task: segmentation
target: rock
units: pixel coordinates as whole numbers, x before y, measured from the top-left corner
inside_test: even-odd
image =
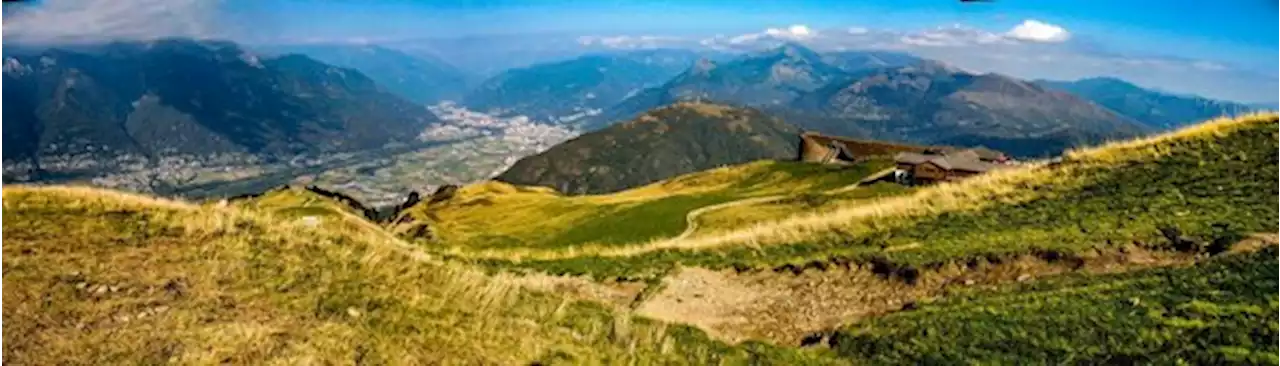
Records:
[[[400,210],[406,209],[415,205],[421,201],[421,195],[416,191],[411,191],[406,198],[406,199],[400,206]]]
[[[320,223],[321,219],[316,216],[304,216],[298,220],[304,225],[311,227],[317,227]]]
[[[411,238],[418,239],[431,240],[433,236],[429,225],[423,223],[412,228],[408,233]]]
[[[800,347],[806,347],[818,345],[826,338],[826,334],[822,333],[815,333],[804,336],[801,340]]]
[[[454,197],[459,188],[458,185],[449,184],[438,187],[435,192],[433,192],[428,203],[436,203],[440,202],[445,201]]]
[[[357,309],[353,307],[350,307],[346,309],[347,314],[352,317],[357,318],[361,317],[361,312]]]
[[[1016,280],[1019,282],[1024,282],[1032,279],[1032,276],[1028,274],[1023,274],[1018,276]]]
[[[100,295],[105,293],[109,290],[108,286],[104,285],[100,285],[93,290],[94,294],[96,294]]]
[[[165,292],[173,296],[178,297],[183,297],[186,293],[186,289],[187,287],[185,281],[181,279],[172,279],[167,281],[163,288]]]
[[[971,279],[967,279],[962,283],[967,286],[971,286],[975,284],[977,282]]]
[[[400,217],[392,224],[396,225],[400,225],[407,224],[411,223],[415,221],[415,218],[411,215],[400,215]]]

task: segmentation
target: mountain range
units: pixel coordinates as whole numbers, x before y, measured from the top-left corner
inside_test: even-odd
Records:
[[[1210,99],[1194,96],[1177,95],[1145,89],[1123,80],[1107,77],[1097,77],[1071,81],[1054,81],[1038,80],[1037,84],[1075,94],[1156,129],[1170,129],[1221,116],[1231,116],[1266,108],[1261,106],[1249,106],[1244,104]]]
[[[1141,135],[1197,120],[1255,109],[1240,104],[1158,93],[1116,79],[1098,78],[1072,82],[1026,81],[998,74],[978,74],[902,53],[879,51],[817,52],[797,43],[740,55],[665,49],[601,53],[505,71],[478,84],[473,76],[435,58],[372,45],[304,45],[260,47],[270,58],[229,42],[170,39],[58,48],[9,47],[5,60],[4,135],[4,158],[39,163],[42,156],[95,156],[241,153],[270,156],[362,150],[411,139],[437,119],[421,104],[459,98],[467,108],[531,116],[536,121],[613,135],[624,133],[610,127],[688,100],[750,107],[753,113],[769,114],[803,130],[853,137],[936,145],[985,146],[1020,156],[1049,156],[1075,146]],[[514,168],[506,177],[524,183],[538,183],[537,174]],[[569,187],[577,192],[594,192],[609,187],[602,187]]]
[[[509,70],[488,79],[466,95],[462,104],[472,109],[509,114],[526,115],[540,121],[571,122],[609,107],[645,89],[662,83],[690,67],[697,59],[708,54],[684,50],[657,49],[628,52],[592,54],[568,60]]]
[[[591,194],[612,192],[684,174],[726,165],[765,159],[794,160],[798,155],[799,129],[755,109],[696,102],[682,102],[650,111],[631,120],[580,136],[533,156],[522,159],[498,176],[497,180],[520,185],[548,186],[568,194]]]
[[[1280,103],[1276,102],[1271,102],[1267,103],[1251,103],[1247,105],[1254,110],[1265,111],[1275,111],[1280,110]]]
[[[1019,156],[1039,156],[1055,154],[1069,147],[1144,134],[1152,130],[1138,122],[1068,93],[1050,90],[1029,82],[997,74],[975,74],[934,62],[923,62],[912,66],[876,70],[848,84],[834,84],[800,98],[790,107],[798,113],[815,115],[819,118],[796,120],[804,127],[823,132],[850,135],[869,134],[872,138],[931,144],[964,146],[982,145]]]
[[[703,60],[666,83],[633,96],[587,120],[586,128],[601,128],[658,107],[683,100],[704,100],[759,107],[803,128],[824,133],[929,144],[962,145],[985,145],[1019,155],[1038,156],[1055,154],[1071,146],[1139,135],[1151,130],[1135,121],[1075,96],[1002,75],[969,73],[937,62],[899,54],[875,52],[847,52],[823,55],[793,42],[774,49],[719,63]]]
[[[401,97],[417,103],[432,104],[447,100],[458,100],[479,81],[477,76],[464,71],[437,57],[427,54],[411,55],[401,51],[376,45],[352,44],[307,44],[303,45],[282,45],[259,47],[265,52],[281,55],[290,54],[302,54],[328,64],[358,70],[389,91]]]
[[[169,39],[145,42],[120,42],[78,49],[48,49],[35,53],[8,55],[4,61],[4,160],[38,160],[51,156],[96,156],[230,153],[235,152],[268,156],[378,148],[392,142],[410,140],[425,126],[437,120],[426,108],[392,95],[358,71],[328,65],[298,54],[263,59],[230,42]]]
[[[884,52],[845,52],[822,55],[799,44],[788,43],[779,47],[762,52],[725,60],[700,59],[691,67],[660,86],[647,89],[590,119],[584,125],[589,129],[602,127],[619,120],[624,120],[656,107],[684,100],[708,100],[736,104],[770,107],[786,106],[805,93],[812,92],[824,86],[853,79],[857,72],[883,67],[905,66],[921,60],[908,55]]]
[[[884,68],[908,66],[922,61],[921,58],[905,53],[889,51],[867,50],[859,50],[857,51],[842,51],[830,52],[822,54],[822,61],[848,72]]]

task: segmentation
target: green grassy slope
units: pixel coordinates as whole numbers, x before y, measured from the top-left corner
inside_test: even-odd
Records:
[[[309,227],[268,212],[248,208],[200,206],[86,188],[8,186],[3,190],[4,248],[4,361],[17,364],[143,364],[166,363],[304,364],[319,363],[426,364],[528,364],[534,361],[553,364],[788,364],[824,362],[820,355],[757,344],[732,347],[712,340],[696,329],[644,320],[597,305],[524,290],[506,277],[488,277],[462,266],[434,263],[371,224],[339,210],[325,226]]]
[[[916,188],[889,182],[876,182],[869,184],[861,185],[855,189],[808,192],[800,191],[788,194],[780,199],[725,208],[710,212],[699,217],[699,233],[705,235],[746,227],[758,223],[765,223],[793,215],[805,213],[819,213],[845,207],[850,207],[867,203],[877,199],[909,194]]]
[[[1030,167],[923,189],[910,196],[893,198],[870,204],[864,202],[814,215],[801,215],[722,235],[669,241],[616,250],[511,262],[489,259],[490,265],[512,265],[558,273],[589,274],[606,277],[659,273],[676,264],[726,268],[773,268],[786,265],[805,266],[834,262],[890,262],[896,267],[922,267],[1008,255],[1052,252],[1068,256],[1132,244],[1155,249],[1209,251],[1215,242],[1228,242],[1244,233],[1273,231],[1279,221],[1273,204],[1277,193],[1277,118],[1274,114],[1207,123],[1164,136],[1073,152],[1058,165]]]
[[[1278,311],[1277,250],[1272,246],[1258,252],[1224,256],[1190,268],[1170,268],[1095,277],[1074,276],[1009,287],[998,291],[976,291],[847,327],[832,337],[831,343],[841,355],[867,364],[951,364],[955,363],[1012,364],[1034,360],[1056,363],[1089,364],[1277,364]]]
[[[891,166],[888,160],[873,160],[847,167],[767,160],[688,174],[638,188],[610,194],[582,196],[564,196],[546,189],[513,186],[495,181],[462,188],[454,198],[443,202],[421,204],[404,213],[413,219],[411,223],[394,226],[392,231],[409,232],[409,227],[425,222],[432,227],[434,239],[429,242],[431,247],[450,246],[462,250],[517,249],[558,250],[587,245],[615,246],[638,243],[681,234],[687,227],[686,215],[695,209],[746,198],[803,192],[820,192],[853,184],[870,174]]]

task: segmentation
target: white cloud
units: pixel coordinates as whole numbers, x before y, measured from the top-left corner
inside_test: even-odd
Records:
[[[1059,26],[1029,19],[1024,21],[1006,33],[1007,36],[1011,38],[1025,41],[1054,43],[1068,40],[1071,35],[1067,30]]]
[[[577,42],[582,45],[587,46],[599,46],[618,49],[633,49],[656,48],[685,40],[684,38],[678,37],[645,35],[633,36],[586,36],[578,37]]]
[[[754,33],[750,34],[746,34],[733,37],[728,40],[729,43],[734,44],[741,44],[755,41],[760,39],[764,37],[764,34],[760,33]]]
[[[1192,67],[1202,70],[1209,71],[1220,71],[1228,69],[1226,66],[1221,64],[1209,61],[1196,61],[1191,64]]]
[[[870,29],[863,27],[851,27],[846,30],[848,34],[856,35],[860,35],[869,33]]]
[[[957,47],[977,44],[981,45],[998,44],[1009,44],[1014,43],[1005,36],[957,24],[906,34],[899,36],[898,41],[909,46],[934,47]]]
[[[171,37],[207,38],[220,36],[216,22],[218,0],[47,0],[37,4],[27,5],[10,13],[7,7],[4,19],[3,31],[5,37],[25,41],[50,42],[67,42],[117,40],[141,40]]]
[[[766,30],[766,33],[772,36],[782,37],[803,38],[808,38],[816,35],[816,32],[811,30],[810,28],[805,25],[793,25],[786,29],[771,28]]]
[[[1056,26],[1032,20],[1028,20],[1005,33],[997,33],[958,24],[913,32],[899,33],[896,41],[907,47],[959,47],[981,45],[1014,45],[1026,43],[1059,43],[1069,39],[1070,35],[1066,30]]]
[[[769,28],[757,33],[750,33],[737,36],[728,39],[729,44],[741,44],[748,43],[764,39],[774,39],[791,40],[796,41],[810,39],[818,36],[818,32],[805,25],[793,25],[786,28]]]

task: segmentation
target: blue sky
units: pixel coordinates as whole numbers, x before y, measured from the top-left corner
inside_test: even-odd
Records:
[[[607,35],[632,35],[733,34],[800,23],[814,29],[850,27],[907,31],[957,23],[993,32],[1002,32],[1030,18],[1065,28],[1072,34],[1076,47],[1086,47],[1109,53],[1204,60],[1274,76],[1277,69],[1277,33],[1276,2],[1261,1],[1120,0],[1096,1],[999,0],[993,3],[969,4],[943,0],[826,1],[497,1],[331,1],[269,0],[235,5],[237,14],[274,25],[273,35],[304,34],[309,37],[341,39],[350,36],[370,38],[439,37],[484,34],[541,33],[573,33]]]
[[[1180,45],[1188,41],[1229,53],[1234,48],[1276,50],[1277,34],[1270,31],[1277,23],[1275,2],[1247,0],[1228,1],[1152,0],[1077,1],[1005,0],[984,4],[967,4],[948,0],[812,1],[489,1],[332,0],[326,1],[292,0],[226,1],[227,10],[246,20],[265,21],[286,34],[318,31],[322,34],[414,35],[446,37],[473,34],[503,34],[529,32],[707,32],[748,30],[783,24],[805,24],[815,27],[863,26],[872,28],[911,29],[959,22],[978,27],[999,27],[1025,19],[1042,20],[1127,47],[1181,54]]]
[[[1277,99],[1277,32],[1277,2],[1266,0],[1207,1],[1173,0],[997,0],[992,3],[961,4],[958,0],[728,1],[691,0],[671,1],[492,1],[328,0],[44,0],[41,8],[59,8],[40,17],[6,14],[5,36],[46,33],[62,36],[76,32],[97,36],[119,33],[131,38],[153,33],[231,38],[245,42],[395,42],[412,39],[523,34],[611,37],[664,37],[692,39],[720,36],[724,39],[802,26],[806,34],[772,33],[767,36],[788,37],[822,46],[850,48],[896,48],[983,71],[1005,72],[1024,77],[1070,78],[1101,73],[1132,79],[1143,86],[1248,101],[1273,101]],[[837,39],[838,30],[869,30],[875,38]],[[1015,29],[1030,22],[1042,33],[1016,37]],[[95,21],[118,29],[95,29]],[[1180,80],[1185,71],[1203,73]],[[648,46],[671,46],[650,41]],[[1153,64],[1168,70],[1152,70]]]

